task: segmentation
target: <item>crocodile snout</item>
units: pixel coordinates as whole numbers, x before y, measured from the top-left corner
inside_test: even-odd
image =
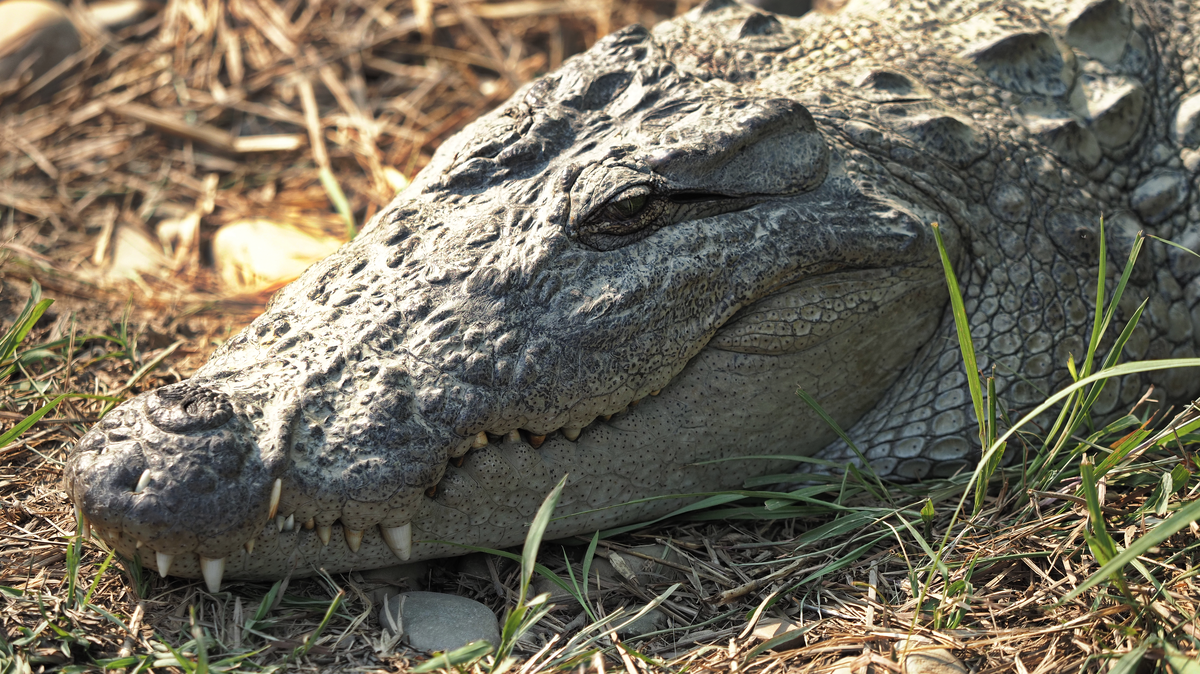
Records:
[[[134,547],[152,549],[159,572],[166,576],[177,555],[195,554],[209,584],[219,585],[225,558],[252,542],[278,506],[280,483],[263,462],[247,420],[237,414],[227,394],[189,380],[144,394],[116,408],[80,440],[67,465],[66,478],[73,502],[88,526],[114,546],[134,541]]]

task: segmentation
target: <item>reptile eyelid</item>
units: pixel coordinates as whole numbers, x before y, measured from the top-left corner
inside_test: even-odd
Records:
[[[620,193],[606,202],[599,212],[611,214],[623,220],[631,219],[643,212],[650,202],[651,193],[648,189],[640,190],[635,187]],[[634,195],[629,192],[636,192]]]

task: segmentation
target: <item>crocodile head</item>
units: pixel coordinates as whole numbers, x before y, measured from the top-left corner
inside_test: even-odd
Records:
[[[1017,246],[992,226],[995,212],[1020,219],[1037,205],[999,183],[1010,148],[982,125],[990,111],[956,112],[936,101],[916,74],[899,74],[881,54],[823,63],[807,45],[864,34],[815,17],[791,23],[718,0],[652,33],[636,25],[610,36],[449,140],[408,189],[355,239],[276,295],[262,316],[220,348],[192,379],[138,396],[118,407],[81,440],[67,465],[66,484],[80,515],[111,544],[165,573],[206,578],[215,590],[221,577],[262,578],[375,566],[466,551],[460,545],[499,547],[518,543],[546,491],[565,474],[569,479],[551,535],[578,533],[668,512],[682,501],[659,497],[729,488],[785,465],[763,457],[813,454],[837,438],[794,394],[803,386],[846,429],[880,406],[907,411],[887,437],[890,466],[907,455],[928,464],[964,456],[962,432],[972,425],[944,308],[947,296],[930,222],[941,221],[952,259],[966,258],[969,227],[979,225],[971,253],[982,261]],[[1052,212],[1029,230],[1049,243],[1051,263],[1081,246]],[[966,67],[956,58],[940,61],[944,73]],[[892,387],[903,376],[920,398]]]

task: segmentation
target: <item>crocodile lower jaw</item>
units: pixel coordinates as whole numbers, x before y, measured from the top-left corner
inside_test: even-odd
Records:
[[[210,558],[197,553],[168,554],[153,550],[135,537],[115,529],[91,524],[76,506],[76,516],[85,539],[93,532],[110,546],[148,567],[156,569],[161,576],[203,577],[209,592],[219,592],[228,567],[247,570],[257,567],[278,568],[269,560],[282,555],[299,575],[306,575],[305,567],[322,568],[322,559],[354,560],[350,566],[340,563],[334,568],[368,568],[410,561],[414,551],[414,522],[396,526],[378,524],[367,529],[351,529],[339,520],[327,525],[318,525],[314,516],[297,523],[294,513],[285,514],[278,511],[283,498],[283,479],[275,479],[268,504],[268,522],[257,536],[246,541],[239,552],[226,557]],[[463,465],[470,452],[484,450],[490,445],[500,443],[522,443],[531,450],[537,450],[550,438],[557,436],[573,443],[597,424],[610,421],[617,413],[599,416],[583,428],[564,427],[545,434],[514,430],[501,435],[481,432],[472,437],[466,454],[452,460],[457,467]],[[446,545],[426,545],[421,559],[455,552]],[[133,489],[135,494],[145,488],[149,473],[147,469]],[[260,574],[251,571],[235,573],[236,577],[252,579]],[[644,399],[636,399],[626,406],[626,410],[639,404]],[[431,498],[437,490],[435,485],[425,494]],[[274,577],[275,573],[261,573],[262,578]],[[652,397],[660,394],[660,389],[649,392]],[[300,559],[308,560],[309,564],[301,565]]]

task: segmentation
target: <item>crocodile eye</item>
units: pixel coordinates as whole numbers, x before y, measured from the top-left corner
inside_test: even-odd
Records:
[[[606,209],[613,218],[625,220],[635,217],[646,207],[649,202],[649,193],[642,193],[614,201],[609,204]]]
[[[580,222],[576,235],[584,244],[598,250],[613,250],[645,237],[667,224],[669,201],[666,197],[656,194],[652,186],[643,184],[626,187],[617,193]]]

